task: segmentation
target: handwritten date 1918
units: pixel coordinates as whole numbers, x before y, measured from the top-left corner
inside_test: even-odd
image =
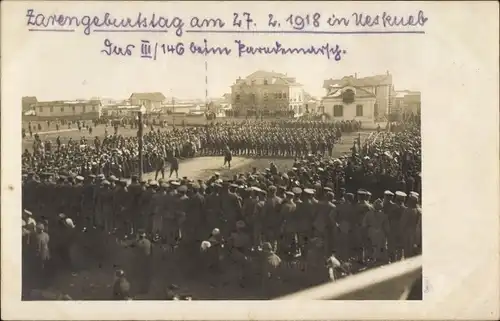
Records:
[[[129,44],[124,47],[114,44],[108,39],[104,39],[104,45],[105,49],[101,50],[101,54],[102,52],[108,56],[132,56],[132,51],[135,47],[135,45]]]
[[[316,28],[320,27],[320,22],[321,14],[319,13],[313,13],[315,14],[298,15],[294,15],[292,14],[287,17],[285,21],[294,29],[297,30],[303,30],[308,27],[312,27]]]

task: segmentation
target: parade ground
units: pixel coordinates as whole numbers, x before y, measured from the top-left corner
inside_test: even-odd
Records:
[[[243,287],[235,281],[239,272],[235,270],[224,274],[214,282],[203,278],[196,278],[196,270],[187,275],[182,268],[182,259],[175,258],[158,247],[154,249],[157,263],[152,270],[153,278],[150,292],[135,299],[163,299],[165,295],[165,288],[170,284],[178,284],[184,292],[188,292],[194,295],[196,299],[263,299],[260,288],[254,284]],[[131,261],[132,250],[115,243],[111,237],[106,248],[101,248],[105,253],[103,262],[84,263],[85,267],[73,272],[59,273],[49,280],[49,291],[66,294],[77,300],[95,300],[110,299],[115,270],[119,267],[127,271]],[[284,172],[291,169],[293,162],[292,158],[268,158],[233,157],[231,170],[223,166],[223,156],[199,157],[182,160],[180,166],[179,177],[187,176],[192,179],[207,179],[217,171],[225,178],[229,178],[238,173],[249,172],[254,166],[259,170],[269,167],[270,162],[274,162],[280,171]],[[88,131],[69,130],[57,132],[39,133],[43,140],[49,139],[53,141],[59,136],[63,143],[71,138],[76,141],[83,136],[89,137]],[[354,141],[358,137],[358,133],[344,134],[342,143],[334,146],[334,157],[349,153]],[[276,296],[283,295],[299,289],[295,288],[287,289],[286,285],[276,288]],[[136,135],[136,129],[119,128],[119,133],[126,136]],[[101,125],[94,129],[93,136],[104,136],[104,126]],[[23,140],[23,148],[30,148],[33,140],[29,137]],[[364,131],[360,133],[362,142],[371,132]],[[154,173],[145,173],[145,179],[154,178]],[[87,245],[87,250],[92,250],[92,245]],[[81,246],[76,252],[85,250]],[[85,256],[75,253],[75,257]],[[110,133],[113,128],[107,128]]]

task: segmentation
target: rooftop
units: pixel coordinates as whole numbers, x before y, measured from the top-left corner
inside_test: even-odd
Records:
[[[371,87],[383,85],[392,85],[392,75],[389,73],[382,75],[378,75],[360,78],[357,78],[357,76],[346,76],[340,79],[335,79],[331,78],[324,81],[323,87],[326,89],[336,86],[344,86],[349,85],[357,87]]]
[[[132,93],[132,96],[131,94],[130,99],[147,100],[158,102],[164,101],[167,98],[160,92],[153,92],[149,93]]]

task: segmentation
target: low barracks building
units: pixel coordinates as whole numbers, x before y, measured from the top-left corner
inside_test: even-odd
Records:
[[[83,119],[91,119],[100,118],[102,111],[102,104],[100,100],[79,100],[75,101],[55,101],[37,102],[34,106],[36,116],[47,118],[72,118],[79,117]]]

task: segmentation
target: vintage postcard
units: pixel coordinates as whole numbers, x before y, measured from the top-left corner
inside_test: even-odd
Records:
[[[3,1],[2,6],[2,318],[24,320],[187,319],[225,320],[346,319],[499,319],[499,207],[498,2],[233,2]]]

